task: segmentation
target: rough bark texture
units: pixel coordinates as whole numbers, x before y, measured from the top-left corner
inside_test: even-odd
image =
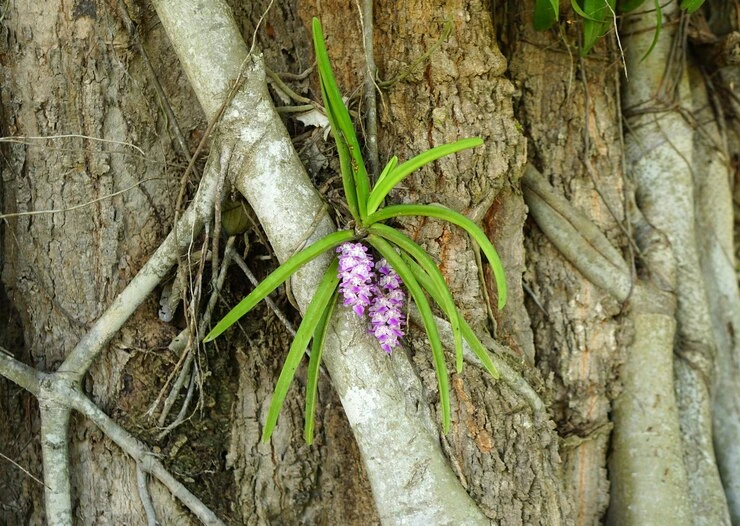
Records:
[[[579,58],[577,24],[561,25],[559,31],[535,32],[531,26],[533,2],[508,2],[495,12],[501,30],[503,47],[510,61],[510,74],[517,91],[517,116],[527,134],[529,159],[570,202],[592,220],[618,248],[626,243],[618,223],[624,220],[621,169],[621,126],[618,108],[620,63],[605,41],[598,45],[586,59]],[[589,282],[558,254],[557,250],[534,227],[525,232],[527,270],[523,279],[530,288],[527,304],[533,330],[537,364],[547,382],[554,416],[561,437],[565,476],[574,507],[573,520],[576,524],[595,524],[603,515],[609,502],[606,458],[611,430],[609,414],[618,385],[615,381],[622,358],[624,324],[620,314],[620,305],[605,292]]]
[[[727,174],[738,168],[738,68],[729,43],[737,34],[737,13],[730,3],[710,0],[688,31],[710,76],[691,66],[683,82],[696,131],[682,144],[694,171],[683,179],[697,207],[698,251],[682,270],[687,278],[701,273],[710,299],[698,317],[656,310],[633,327],[621,304],[576,271],[528,217],[518,182],[527,160],[541,170],[559,193],[594,222],[631,265],[629,219],[639,223],[639,210],[626,212],[631,183],[624,175],[620,101],[621,58],[610,35],[585,58],[578,57],[579,23],[565,6],[558,29],[537,33],[531,27],[533,0],[496,2],[481,0],[376,2],[374,53],[381,81],[403,76],[378,92],[380,162],[397,154],[402,161],[431,147],[465,137],[481,136],[485,146],[437,161],[407,179],[388,201],[445,204],[481,223],[501,254],[510,287],[507,309],[494,312],[497,292],[488,272],[481,272],[473,246],[460,231],[433,220],[404,220],[401,226],[437,260],[463,313],[478,334],[495,336],[502,358],[538,391],[550,413],[535,412],[516,390],[467,364],[462,374],[451,374],[452,431],[440,434],[437,385],[427,343],[418,327],[412,327],[406,349],[387,361],[381,354],[366,373],[381,372],[405,392],[403,414],[424,423],[466,492],[495,524],[600,524],[611,501],[606,453],[628,433],[654,436],[634,407],[617,402],[624,352],[656,337],[667,350],[678,326],[677,386],[684,436],[683,457],[691,481],[692,500],[672,509],[679,522],[727,523],[712,454],[713,439],[732,520],[739,521],[737,450],[739,304],[733,257],[730,192]],[[22,137],[0,144],[0,214],[86,206],[73,210],[5,218],[0,225],[0,346],[14,350],[16,358],[43,371],[53,371],[147,259],[172,226],[177,195],[187,159],[164,108],[169,103],[191,154],[219,104],[215,95],[199,102],[156,14],[145,0],[16,1],[0,5],[0,136]],[[270,444],[260,443],[262,425],[291,336],[268,308],[257,308],[228,339],[199,352],[195,360],[203,378],[190,419],[161,440],[154,420],[144,415],[180,359],[166,347],[184,325],[180,312],[171,324],[157,317],[159,296],[152,295],[120,332],[86,378],[83,387],[104,411],[151,446],[171,471],[229,524],[373,524],[397,522],[374,497],[355,437],[370,432],[365,421],[347,419],[327,373],[320,376],[315,445],[307,447],[302,440],[305,369],[300,367]],[[295,76],[311,67],[310,17],[320,16],[338,83],[355,115],[363,115],[361,95],[365,74],[358,2],[310,0],[274,3],[256,37],[255,46],[271,71],[295,74],[285,80],[299,95],[319,101],[317,74]],[[74,519],[78,524],[143,524],[147,521],[137,494],[136,465],[93,425],[77,415],[72,418],[70,440]],[[0,524],[44,524],[43,487],[29,476],[42,477],[37,401],[10,382],[0,381],[0,452],[29,471],[30,475],[0,456]],[[333,206],[339,201],[336,154],[320,132],[289,115],[282,118],[317,186]],[[612,520],[639,523],[647,513],[662,517],[650,496],[665,480],[659,472],[640,496],[623,487],[612,488]],[[260,278],[276,266],[261,229],[251,228],[236,245]],[[160,524],[189,524],[197,522],[160,484],[148,483]],[[679,469],[680,444],[675,441],[622,458],[613,454],[611,472],[629,478],[631,463],[658,452]],[[244,2],[229,2],[247,47],[269,1]],[[661,237],[637,264],[659,286],[669,286],[673,277],[653,272],[655,262],[686,242]],[[147,61],[123,22],[121,9],[127,9],[167,99],[157,94]],[[234,269],[222,299],[232,306],[252,288]],[[622,373],[646,386],[651,360],[631,363]],[[280,308],[298,323],[292,294],[273,294]],[[450,35],[426,61],[409,70],[420,56],[437,43],[449,23]],[[278,106],[294,103],[273,79],[270,90]],[[632,424],[611,436],[620,411]],[[698,302],[678,294],[679,312]],[[401,457],[405,444],[388,443]],[[372,409],[372,400],[349,401]],[[197,176],[185,187],[192,196]],[[280,258],[289,250],[273,247]]]
[[[6,134],[32,137],[74,134],[102,138],[110,142],[76,138],[33,139],[8,147],[2,168],[4,193],[3,212],[15,212],[64,208],[91,201],[143,181],[148,181],[117,197],[96,202],[80,210],[10,219],[3,241],[4,254],[3,281],[23,324],[23,349],[30,363],[43,370],[55,369],[83,332],[142,263],[162,236],[177,180],[168,164],[179,161],[172,153],[163,120],[159,118],[156,98],[147,86],[140,59],[129,52],[125,35],[109,5],[83,1],[74,4],[30,2],[10,5],[4,16],[7,32],[3,44],[15,58],[3,66],[3,103]],[[88,383],[97,400],[110,410],[122,386],[125,364],[140,350],[160,345],[168,331],[152,315],[152,305],[149,312],[113,345],[107,360],[96,365]],[[105,481],[119,486],[110,494],[135,495],[135,485],[125,484],[129,477],[117,475],[129,470],[118,452],[100,456],[111,444],[90,438],[91,427],[81,426],[74,432],[80,442],[72,443],[73,479],[86,479],[86,490],[102,482],[95,472],[106,471]],[[43,515],[40,499],[34,499],[7,518],[10,523],[38,522]],[[80,506],[78,519],[89,523],[109,509],[109,501],[96,499],[92,506]],[[7,416],[22,437],[34,420],[11,414]],[[194,127],[197,114],[182,120],[185,129]],[[177,73],[161,82],[177,82]],[[136,150],[122,142],[134,142],[141,150]],[[26,480],[22,487],[36,491]]]
[[[27,145],[3,144],[3,213],[62,208],[81,204],[145,181],[127,192],[74,211],[10,219],[3,238],[3,284],[10,301],[1,304],[8,317],[1,331],[3,347],[22,349],[28,356],[16,356],[43,370],[53,369],[156,247],[171,224],[180,178],[186,163],[173,145],[174,140],[144,61],[121,22],[119,2],[86,2],[12,5],[5,14],[2,45],[6,54],[15,53],[2,67],[3,136],[43,136],[82,134],[117,143],[78,138],[25,141]],[[331,444],[307,448],[289,431],[272,441],[280,458],[267,451],[256,464],[251,448],[257,448],[258,436],[246,421],[245,400],[268,401],[282,362],[281,349],[287,349],[285,330],[274,322],[246,328],[258,351],[228,346],[198,358],[207,376],[202,395],[203,409],[165,439],[157,442],[154,422],[143,416],[179,359],[165,349],[179,329],[158,320],[156,296],[135,314],[85,381],[95,400],[122,424],[156,447],[176,475],[227,520],[257,524],[279,519],[282,523],[373,523],[374,508],[347,422],[328,388],[321,395],[334,410],[324,413]],[[76,520],[83,524],[139,524],[146,521],[137,495],[135,465],[91,425],[76,417],[70,443]],[[192,153],[205,128],[203,114],[151,8],[144,3],[127,5]],[[38,422],[33,400],[3,380],[2,414],[13,424],[1,428],[2,453],[41,477],[37,440]],[[44,520],[42,487],[3,459],[0,522],[11,524],[39,524]],[[150,483],[157,514],[163,524],[184,524],[193,521],[158,484]],[[294,411],[285,411],[280,422],[285,430],[302,428],[302,401],[295,397]],[[264,5],[241,17],[248,42]],[[273,69],[301,71],[307,65],[291,56]],[[296,54],[308,44],[304,34],[292,28],[281,33],[297,36]],[[241,285],[225,297],[233,303],[246,290]],[[284,482],[268,467],[279,460]],[[236,373],[242,363],[242,371],[259,371],[260,378]],[[273,24],[284,20],[277,12]]]

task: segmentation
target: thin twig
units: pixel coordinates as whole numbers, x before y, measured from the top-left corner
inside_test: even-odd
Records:
[[[300,113],[310,111],[316,109],[316,103],[309,103],[311,104],[306,104],[294,106],[279,106],[275,107],[275,111],[281,114],[288,113]]]
[[[0,137],[0,142],[17,142],[21,140],[52,140],[70,138],[77,138],[100,142],[120,145],[132,148],[139,152],[144,158],[146,155],[142,149],[131,143],[111,139],[107,139],[79,134],[59,134],[61,135],[43,136],[14,136]]]
[[[178,373],[177,379],[171,387],[163,405],[162,411],[158,419],[158,426],[164,427],[166,419],[175,403],[180,391],[183,386],[188,373],[192,373],[192,364],[194,357],[193,347],[191,344],[193,338],[189,338],[187,347],[181,356],[181,359],[176,366],[168,379],[168,381],[162,389],[162,393],[166,389],[173,374]],[[158,405],[159,397],[152,407],[155,408]]]
[[[154,402],[146,412],[146,416],[153,416],[159,405],[162,398],[168,390],[169,386],[176,374],[182,374],[182,369],[184,369],[184,362],[189,358],[191,332],[186,328],[178,336],[171,345],[181,341],[184,342],[180,347],[181,352],[178,360],[173,369],[170,373],[165,383]],[[180,340],[181,334],[184,337]]]
[[[626,80],[629,81],[629,79],[625,57],[618,29],[618,24],[616,12],[608,2],[605,2],[606,7],[610,10],[613,20],[614,33],[618,48],[620,52],[620,56],[623,70]],[[581,59],[583,58],[581,55]]]
[[[376,82],[377,69],[374,58],[373,39],[374,20],[373,9],[373,0],[362,0],[362,6],[358,6],[363,39],[363,44],[366,68],[366,74],[364,84],[364,96],[366,108],[366,126],[365,145],[367,152],[371,182],[375,182],[379,174],[379,165],[377,113],[377,105],[376,92],[379,88]]]
[[[149,492],[147,484],[147,477],[138,462],[136,468],[138,493],[147,518],[147,526],[157,526],[156,514],[154,508],[150,493]]]
[[[265,71],[267,75],[278,88],[295,101],[305,105],[313,104],[313,101],[309,98],[302,96],[297,93],[284,82],[276,73],[272,71],[269,67],[265,66]]]
[[[306,231],[294,249],[291,255],[296,253],[304,248],[309,238],[313,235],[321,221],[324,217],[324,215],[328,208],[327,202],[322,202],[322,205],[318,211],[314,214],[314,218],[311,224]]]
[[[178,379],[170,390],[158,421],[159,425],[163,426],[170,411],[183,384],[187,373],[190,369],[193,361],[193,332],[186,328],[170,344],[169,349],[174,352],[181,352],[180,359],[152,405],[146,413],[151,416],[156,410],[175,373],[179,371]],[[224,285],[228,269],[235,253],[233,249],[236,237],[232,235],[227,241],[223,261],[206,309],[200,320],[197,334],[204,334],[208,326],[220,292]],[[166,430],[168,432],[175,426],[168,426]],[[163,433],[160,437],[164,437],[167,433]]]
[[[175,419],[157,435],[157,440],[160,441],[170,433],[174,429],[180,425],[186,420],[185,415],[192,400],[196,384],[196,377],[200,376],[197,369],[197,366],[193,365],[191,372],[188,388],[185,399]],[[189,356],[193,356],[195,354],[191,352]],[[183,370],[187,370],[184,367]]]
[[[149,73],[149,78],[155,90],[166,115],[172,131],[176,139],[175,143],[178,147],[182,156],[190,163],[191,158],[187,143],[177,118],[159,81],[157,73],[151,62],[147,53],[139,37],[136,25],[131,19],[126,4],[123,0],[119,0],[119,13],[132,41],[136,49],[143,59]]]
[[[0,453],[0,458],[4,459],[12,464],[24,473],[30,478],[34,481],[43,486],[47,486],[44,482],[36,477],[27,470],[22,466],[4,454]]]
[[[71,407],[84,415],[88,418],[115,443],[138,463],[143,471],[152,475],[167,487],[173,495],[178,499],[205,524],[223,526],[223,522],[199,499],[194,495],[181,483],[173,477],[151,452],[148,447],[115,422],[82,393],[79,388],[68,383],[55,382],[56,399],[67,401]]]
[[[137,182],[123,189],[80,204],[64,208],[20,212],[4,214],[0,214],[0,219],[4,219],[25,216],[31,216],[47,214],[53,214],[74,211],[94,204],[106,200],[111,199],[117,196],[125,193],[149,181],[164,179],[165,178],[148,178]]]
[[[224,193],[224,188],[228,166],[223,168],[217,186],[217,197],[215,201],[214,212],[214,232],[212,244],[212,253],[211,257],[212,271],[212,285],[215,286],[217,281],[217,277],[219,273],[219,243],[221,238],[222,216],[222,204]]]
[[[274,72],[278,77],[282,79],[293,80],[297,81],[304,80],[311,74],[317,64],[315,60],[312,65],[305,70],[300,73],[296,74],[288,72]]]

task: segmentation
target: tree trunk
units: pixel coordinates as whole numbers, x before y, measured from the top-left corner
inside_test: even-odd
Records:
[[[685,204],[697,210],[690,238],[675,237],[675,220],[662,223],[650,210],[641,166],[624,146],[638,140],[630,125],[642,125],[632,113],[625,129],[621,105],[643,81],[639,39],[624,29],[625,55],[612,32],[585,58],[580,57],[581,22],[566,5],[558,29],[536,33],[532,27],[533,2],[374,2],[373,43],[377,71],[378,147],[381,167],[395,154],[402,161],[430,148],[466,137],[482,137],[485,146],[443,158],[416,172],[388,197],[391,203],[442,203],[481,224],[503,258],[510,298],[504,311],[496,310],[497,287],[465,233],[433,219],[405,219],[396,224],[433,255],[463,316],[511,373],[498,382],[472,363],[451,376],[452,428],[442,434],[438,387],[425,333],[412,321],[405,348],[361,371],[403,393],[403,414],[373,415],[405,429],[423,428],[431,456],[404,482],[382,480],[383,468],[371,454],[373,426],[359,420],[341,371],[350,346],[365,352],[367,341],[341,342],[352,323],[339,320],[320,378],[315,443],[308,447],[302,437],[306,365],[300,366],[270,443],[260,442],[263,422],[292,337],[278,311],[295,327],[305,306],[307,274],[273,297],[275,307],[259,306],[213,345],[173,345],[183,328],[195,329],[205,313],[220,261],[229,264],[218,224],[205,227],[167,277],[141,305],[94,362],[81,385],[94,403],[148,447],[171,473],[226,524],[417,524],[424,513],[405,502],[406,517],[390,511],[404,486],[412,497],[440,466],[481,518],[497,524],[597,524],[624,520],[635,497],[619,478],[628,460],[620,457],[619,412],[638,388],[629,381],[654,363],[630,361],[653,332],[639,314],[643,297],[626,299],[595,283],[538,222],[529,218],[521,181],[528,162],[610,243],[623,275],[661,290],[652,297],[679,307],[658,319],[670,346],[677,330],[676,357],[663,355],[676,380],[676,469],[689,476],[683,488],[688,522],[720,524],[738,520],[737,462],[738,352],[734,337],[740,309],[733,259],[730,166],[737,166],[737,103],[723,115],[718,101],[728,93],[713,87],[689,56],[683,81],[684,113],[694,116],[681,149],[690,167],[681,175],[693,193]],[[204,97],[187,62],[188,46],[177,42],[163,13],[168,1],[142,2],[123,0],[78,0],[73,3],[12,1],[2,8],[0,82],[1,214],[0,346],[21,362],[64,379],[62,363],[155,251],[193,198],[201,176],[216,162],[224,174],[240,162],[256,172],[262,165],[243,158],[267,140],[242,137],[248,154],[227,139],[234,116],[224,113],[222,128],[210,129],[226,93]],[[242,40],[262,54],[275,106],[297,105],[290,90],[321,104],[318,76],[312,68],[311,17],[321,18],[332,66],[362,138],[367,100],[361,96],[367,77],[360,2],[327,1],[276,2],[228,2]],[[146,524],[150,518],[141,499],[141,466],[89,420],[76,413],[69,425],[69,466],[75,524]],[[0,473],[0,523],[53,524],[44,507],[41,423],[36,397],[0,377]],[[217,196],[235,204],[248,218],[232,243],[259,279],[265,277],[287,253],[248,185],[282,166],[228,180]],[[319,129],[284,111],[281,118],[315,186],[342,214],[335,148]],[[715,57],[706,36],[725,37],[738,27],[722,27],[719,2],[709,2],[691,24],[668,6],[663,40],[687,30],[700,52]],[[159,524],[194,524],[199,521],[164,485],[150,480],[147,486]],[[214,320],[253,289],[232,262]],[[692,293],[682,289],[693,275],[703,296],[702,316],[691,317]],[[717,61],[717,86],[733,90],[733,65]],[[680,281],[673,283],[658,260],[668,252],[678,263]],[[387,442],[400,467],[405,444]],[[216,0],[192,7],[194,25],[200,10],[221,4]],[[653,246],[642,245],[645,213]],[[169,416],[160,413],[175,381]],[[690,245],[696,257],[683,260],[680,248]],[[661,388],[673,397],[673,375]],[[665,61],[659,45],[650,60]],[[184,420],[168,430],[183,406]],[[192,30],[225,34],[204,25]]]

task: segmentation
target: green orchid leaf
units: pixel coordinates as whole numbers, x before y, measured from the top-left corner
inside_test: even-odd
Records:
[[[558,20],[559,12],[559,0],[536,0],[534,12],[534,28],[538,31],[542,31],[550,28]]]
[[[468,323],[461,317],[461,328],[464,338],[474,353],[479,359],[484,367],[494,379],[499,379],[499,374],[489,355],[488,351],[483,345],[472,330]]]
[[[688,13],[692,13],[699,9],[703,4],[705,0],[682,0],[680,4],[680,8],[687,11]]]
[[[345,108],[334,82],[334,90],[331,97],[327,90],[328,79],[334,80],[324,43],[320,25],[314,19],[314,30],[313,35],[315,51],[320,77],[320,84],[322,96],[333,136],[334,136],[340,162],[340,169],[344,191],[351,214],[356,221],[360,218],[355,181],[352,171],[352,160],[343,134],[339,132],[340,128],[337,115],[337,96],[339,100],[339,107]]]
[[[304,437],[307,444],[312,444],[314,427],[316,399],[317,399],[317,390],[321,359],[327,331],[337,302],[338,290],[335,284],[335,290],[324,311],[315,329],[312,342],[307,379],[305,410],[305,416]]]
[[[432,311],[421,287],[415,279],[413,274],[401,257],[387,241],[374,234],[370,234],[367,240],[389,263],[395,270],[410,293],[420,312],[432,351],[434,364],[439,386],[439,392],[443,418],[443,432],[448,433],[450,426],[450,405],[448,376],[441,343]]]
[[[445,313],[450,321],[455,341],[456,365],[456,372],[461,373],[463,364],[462,339],[459,315],[451,293],[439,269],[428,253],[412,240],[396,229],[380,223],[376,223],[369,228],[369,232],[377,235],[398,246],[401,250],[406,252],[418,262],[430,278],[430,283],[439,294],[440,301],[435,300]],[[427,287],[423,287],[431,293]]]
[[[455,361],[455,367],[458,374],[462,372],[464,355],[463,354],[461,324],[461,316],[454,303],[451,310],[448,304],[448,298],[446,293],[441,289],[437,279],[432,277],[433,275],[424,270],[410,255],[402,251],[401,256],[409,267],[420,285],[432,298],[445,313],[452,327],[452,320],[455,319],[458,326],[457,331],[453,330]],[[417,269],[424,277],[417,275]],[[444,287],[449,291],[445,282]]]
[[[502,309],[505,305],[507,297],[507,289],[504,269],[500,259],[495,249],[485,234],[478,226],[465,216],[446,207],[439,205],[418,205],[405,204],[388,206],[374,213],[366,218],[365,224],[369,225],[395,217],[408,216],[421,216],[432,217],[444,220],[464,229],[479,246],[485,255],[492,269],[496,283],[498,295],[498,308]]]
[[[385,178],[396,166],[398,162],[398,156],[393,156],[389,161],[380,174],[377,181],[375,186],[381,183]]]
[[[463,317],[459,316],[462,334],[464,339],[474,353],[480,360],[484,367],[494,379],[499,379],[499,374],[489,355],[487,350],[477,337]],[[407,262],[416,279],[422,287],[429,291],[435,302],[439,305],[442,300],[441,294],[431,281],[431,279],[418,264],[409,258]]]
[[[284,401],[296,371],[302,359],[309,340],[313,337],[320,322],[327,309],[327,305],[335,295],[338,284],[338,261],[335,257],[333,261],[326,271],[306,311],[300,326],[293,340],[274,391],[268,412],[267,419],[263,430],[262,441],[268,442],[275,426]]]
[[[331,107],[323,82],[321,85],[322,96],[327,110],[327,115],[335,142],[340,163],[340,169],[343,187],[344,192],[349,210],[356,222],[361,220],[360,210],[357,197],[357,191],[354,178],[352,174],[352,160],[344,136],[340,133],[335,132],[338,128],[334,114],[329,108]]]
[[[596,18],[593,18],[581,8],[577,0],[571,0],[571,5],[574,11],[580,16],[584,19],[593,21],[594,22],[601,23],[604,21]]]
[[[612,17],[613,13],[615,0],[583,0],[583,10],[586,15],[583,25],[583,46],[580,53],[585,56],[603,35],[608,27],[607,16]]]
[[[358,222],[364,218],[369,192],[369,180],[362,156],[360,148],[349,113],[340,94],[329,60],[319,19],[313,18],[313,39],[323,97],[332,132],[338,147],[344,187],[348,197],[348,202],[356,196],[356,201],[359,214],[354,218]]]
[[[393,169],[381,180],[379,180],[372,192],[367,203],[367,211],[368,215],[375,212],[391,190],[406,177],[419,168],[440,158],[462,150],[472,148],[483,144],[482,139],[476,137],[464,139],[456,142],[435,147],[405,162]]]
[[[208,342],[213,340],[221,334],[291,276],[296,271],[305,264],[327,250],[335,247],[342,243],[356,239],[353,231],[341,231],[332,233],[317,241],[308,247],[293,255],[267,277],[247,296],[228,313],[219,322],[202,341]]]

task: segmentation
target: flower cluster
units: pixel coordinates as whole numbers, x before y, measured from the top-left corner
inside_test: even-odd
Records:
[[[402,283],[398,275],[384,258],[376,263],[375,268],[379,275],[378,283],[375,289],[375,299],[370,307],[369,312],[371,319],[371,331],[381,344],[381,348],[389,354],[398,345],[398,341],[404,334],[402,329],[403,321],[402,312],[406,295],[400,287]]]
[[[351,306],[356,315],[363,316],[367,306],[371,327],[370,332],[377,338],[383,350],[390,354],[393,349],[399,345],[399,338],[405,336],[402,327],[404,322],[402,313],[405,300],[401,279],[384,258],[374,264],[371,256],[364,245],[360,243],[344,243],[338,247],[340,291],[344,296],[344,306]]]

